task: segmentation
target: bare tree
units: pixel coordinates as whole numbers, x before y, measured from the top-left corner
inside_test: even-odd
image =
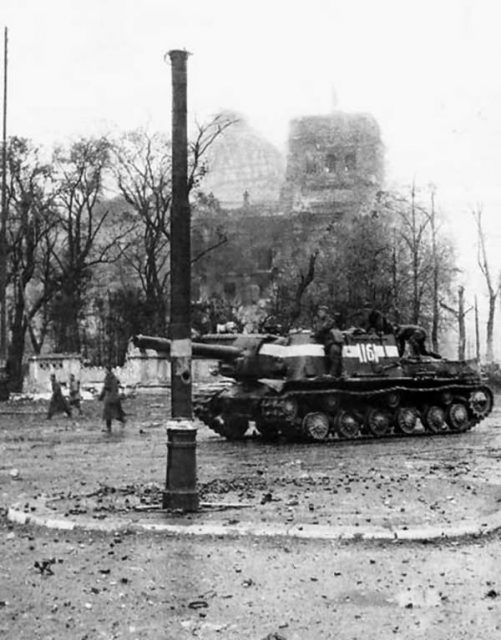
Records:
[[[138,217],[135,238],[128,254],[123,257],[138,278],[145,296],[146,306],[152,319],[152,326],[148,329],[162,334],[165,330],[166,315],[170,233],[169,224],[171,201],[171,153],[170,142],[160,134],[149,135],[145,131],[139,130],[126,135],[113,147],[114,155],[113,169],[120,194]]]
[[[308,255],[305,268],[299,268],[297,271],[291,287],[287,290],[283,285],[277,289],[278,297],[275,303],[276,307],[283,304],[287,310],[287,317],[284,318],[283,310],[280,314],[284,320],[284,326],[287,331],[301,316],[303,298],[308,288],[314,280],[315,276],[315,267],[319,253],[318,249]]]
[[[130,229],[124,229],[109,220],[109,209],[106,205],[104,195],[104,181],[109,162],[109,144],[105,138],[79,140],[70,146],[69,150],[61,149],[56,150],[54,161],[58,183],[56,198],[59,216],[59,239],[53,255],[58,267],[58,294],[53,306],[53,321],[55,329],[55,351],[68,352],[79,352],[81,344],[80,325],[85,299],[94,268],[117,261],[124,250],[121,240],[129,235]]]
[[[432,185],[431,190],[430,224],[431,228],[432,271],[432,319],[431,338],[433,351],[437,353],[439,349],[438,340],[439,318],[439,266],[437,242],[436,209],[435,211],[435,189]]]
[[[442,301],[439,302],[440,306],[454,316],[458,324],[458,360],[464,360],[466,355],[466,325],[465,321],[467,313],[472,310],[473,306],[465,310],[464,293],[464,288],[461,284],[458,288],[457,303],[457,309],[450,306]]]
[[[8,177],[7,194],[7,205],[9,209],[8,247],[9,280],[12,293],[9,318],[11,337],[8,354],[12,390],[21,391],[23,382],[22,365],[27,330],[31,330],[37,314],[49,301],[54,294],[53,279],[49,277],[53,270],[52,250],[55,242],[57,221],[53,208],[52,171],[50,165],[42,163],[39,159],[38,149],[25,139],[15,137],[10,139],[7,154]],[[35,352],[39,352],[40,344],[34,341]]]
[[[411,189],[410,205],[408,209],[404,208],[400,209],[400,214],[402,226],[400,232],[400,237],[407,246],[409,251],[411,262],[411,267],[410,272],[412,287],[412,302],[411,321],[416,324],[420,323],[422,296],[424,292],[426,279],[424,274],[427,267],[424,260],[424,255],[426,239],[426,230],[430,223],[430,219],[428,215],[423,215],[423,209],[416,204],[416,193],[415,184],[413,183]]]
[[[477,261],[481,272],[484,278],[488,294],[488,315],[486,327],[486,353],[487,361],[491,363],[494,359],[493,348],[493,339],[494,323],[496,303],[500,287],[500,282],[494,283],[492,276],[487,253],[485,232],[482,219],[483,211],[481,204],[476,206],[472,211],[476,226],[477,236]]]
[[[172,193],[171,182],[171,147],[169,139],[160,134],[150,134],[143,130],[137,130],[123,136],[113,147],[113,168],[119,194],[137,215],[138,221],[134,243],[125,258],[138,279],[145,298],[145,303],[151,322],[150,331],[164,335],[167,329],[170,243],[170,218]],[[198,125],[194,140],[190,143],[188,192],[195,190],[209,169],[204,160],[208,147],[234,122],[218,115],[208,124]],[[195,263],[226,242],[225,233],[218,233],[214,243],[201,247],[198,254],[191,257]]]
[[[410,196],[396,192],[385,192],[378,197],[377,210],[380,217],[389,219],[392,226],[392,257],[390,269],[392,281],[395,320],[400,316],[408,321],[418,324],[430,324],[434,351],[438,351],[438,338],[442,318],[440,301],[451,296],[451,285],[455,275],[454,250],[449,238],[442,230],[441,221],[436,208],[434,187],[432,187],[430,206],[425,206],[419,198],[416,187],[411,185]]]

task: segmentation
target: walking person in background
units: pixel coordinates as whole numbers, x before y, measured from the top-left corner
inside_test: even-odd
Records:
[[[77,380],[74,374],[70,374],[69,385],[69,403],[70,407],[74,407],[78,410],[80,415],[82,415],[81,403],[80,382],[81,381]]]
[[[105,431],[111,434],[112,420],[115,419],[121,422],[122,426],[126,424],[125,415],[121,403],[119,391],[119,380],[114,374],[111,366],[107,366],[103,388],[98,399],[104,401],[103,412],[103,420],[105,421],[106,429],[102,431]]]
[[[62,393],[61,385],[57,379],[54,373],[50,376],[52,392],[47,415],[47,419],[51,419],[54,414],[65,413],[70,417],[72,417],[71,408],[67,400]]]

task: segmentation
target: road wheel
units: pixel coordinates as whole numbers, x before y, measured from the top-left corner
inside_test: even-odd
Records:
[[[423,425],[427,431],[437,434],[446,431],[447,426],[445,410],[441,407],[437,405],[430,405],[424,409],[422,416]]]
[[[492,410],[493,402],[492,392],[487,388],[484,387],[471,392],[468,403],[471,411],[474,416],[479,419],[485,418]]]
[[[245,416],[237,415],[231,416],[226,416],[224,420],[224,436],[229,440],[242,440],[248,428],[249,424],[248,420]]]
[[[279,430],[274,426],[269,423],[265,422],[261,420],[256,420],[255,424],[256,428],[260,435],[263,440],[267,442],[276,442],[279,438]]]
[[[361,424],[357,417],[352,412],[342,409],[336,417],[335,424],[337,432],[340,438],[350,439],[355,438],[359,435]]]
[[[328,417],[325,413],[319,412],[310,412],[304,416],[302,423],[302,429],[303,433],[309,440],[317,442],[325,441],[329,435],[330,425]]]
[[[404,434],[409,435],[413,434],[416,430],[417,424],[417,410],[413,407],[400,407],[397,411],[395,417],[396,425],[399,432]]]
[[[390,411],[380,408],[370,408],[367,413],[365,424],[369,432],[376,437],[382,437],[386,435],[390,432],[392,423],[392,417]]]
[[[448,407],[447,414],[447,422],[449,425],[451,430],[455,432],[463,432],[469,429],[471,425],[471,423],[467,407],[464,402],[454,402]]]
[[[400,395],[399,393],[395,391],[391,391],[386,394],[385,398],[385,402],[388,407],[392,409],[396,409],[400,404],[401,400]]]

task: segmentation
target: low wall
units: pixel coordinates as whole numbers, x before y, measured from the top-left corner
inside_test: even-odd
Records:
[[[81,371],[81,358],[79,354],[50,354],[42,356],[36,356],[30,357],[29,362],[28,375],[23,384],[23,392],[35,393],[50,391],[51,387],[50,376],[54,373],[56,377],[63,385],[67,385],[69,380],[70,374],[74,374],[77,379],[80,379]]]
[[[82,389],[87,389],[96,391],[100,390],[105,374],[104,367],[86,366],[78,354],[52,354],[40,356],[34,356],[29,359],[29,371],[24,383],[24,393],[43,393],[51,390],[50,375],[54,373],[63,386],[68,386],[70,374],[74,374],[76,379],[80,381]],[[153,350],[142,351],[133,348],[128,352],[124,366],[113,368],[123,387],[134,387],[138,392],[151,393],[170,386],[170,360]],[[216,365],[218,361],[193,359],[192,364],[192,378],[194,383],[202,382],[214,379],[210,372]]]

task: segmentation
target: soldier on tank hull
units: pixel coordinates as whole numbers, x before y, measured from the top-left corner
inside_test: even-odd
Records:
[[[411,356],[416,357],[427,356],[439,359],[442,357],[441,356],[432,352],[427,349],[426,344],[427,334],[423,327],[416,325],[408,324],[410,325],[395,325],[395,329],[394,332],[399,352],[400,358],[404,354],[406,345],[408,345]]]
[[[428,350],[426,346],[427,335],[425,329],[419,325],[409,324],[392,324],[383,313],[374,309],[369,313],[368,320],[368,333],[373,332],[381,335],[386,334],[394,334],[397,344],[399,356],[403,357],[407,346],[412,357],[428,356],[439,359],[442,357]]]
[[[342,350],[344,343],[344,336],[338,325],[337,318],[329,315],[327,306],[320,306],[317,312],[313,325],[313,338],[318,342],[324,345],[325,353],[329,366],[329,374],[335,377],[341,377],[343,373],[342,358]]]

